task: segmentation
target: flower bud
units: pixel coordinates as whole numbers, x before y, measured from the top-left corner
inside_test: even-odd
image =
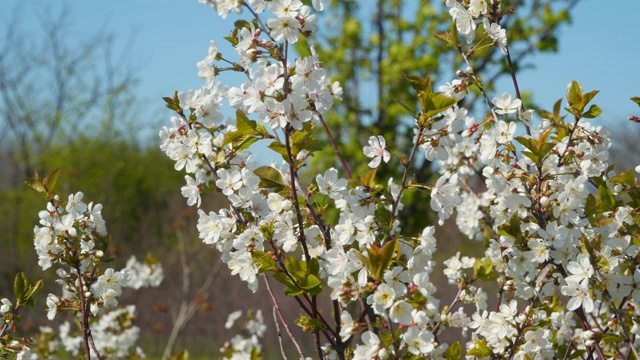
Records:
[[[550,201],[548,197],[546,196],[544,196],[540,198],[540,204],[545,207],[549,205],[549,201]]]
[[[474,71],[472,67],[471,66],[467,66],[465,70],[468,74],[474,74]]]

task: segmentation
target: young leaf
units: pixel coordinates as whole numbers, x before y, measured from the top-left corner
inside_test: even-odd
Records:
[[[48,196],[47,190],[46,189],[43,183],[36,177],[37,178],[29,178],[23,179],[23,182],[32,189],[46,197]]]
[[[430,80],[427,76],[427,78],[423,78],[419,76],[415,75],[405,75],[405,77],[408,81],[411,86],[417,94],[421,93],[422,92],[431,92],[431,85]]]
[[[43,185],[46,189],[48,192],[50,197],[53,198],[54,194],[55,187],[57,183],[58,179],[61,169],[59,166],[58,168],[54,169],[49,175],[43,179]]]
[[[578,104],[582,101],[583,91],[581,86],[578,82],[574,80],[569,85],[566,92],[566,96],[569,106],[572,107],[577,104]]]
[[[29,288],[29,284],[28,280],[26,276],[23,272],[19,272],[15,277],[14,286],[14,294],[16,298],[16,306],[22,306],[25,301],[25,295]]]
[[[270,254],[258,249],[254,249],[251,253],[251,257],[258,267],[259,269],[259,273],[262,273],[270,271],[276,271],[277,267],[275,261]]]
[[[269,166],[263,166],[258,168],[253,172],[261,179],[259,186],[263,188],[281,188],[285,187],[283,181],[282,176],[279,171]]]
[[[468,357],[469,356],[473,356],[481,358],[487,357],[491,355],[492,353],[491,349],[487,346],[486,339],[480,339],[475,341],[474,346],[472,349],[467,352]]]
[[[587,111],[582,114],[582,117],[587,118],[594,118],[599,116],[602,112],[601,108],[594,104],[590,106],[590,107]]]
[[[459,342],[457,341],[448,348],[446,349],[444,354],[446,359],[449,360],[458,360],[461,358],[462,354],[462,348]]]

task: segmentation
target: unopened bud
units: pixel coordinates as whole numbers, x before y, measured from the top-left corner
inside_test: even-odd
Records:
[[[544,196],[540,198],[540,204],[545,207],[549,205],[549,198],[546,196]]]
[[[471,66],[467,66],[465,70],[468,74],[474,74],[474,71],[472,67]]]
[[[95,256],[100,258],[104,256],[104,254],[102,250],[97,250],[95,254]]]

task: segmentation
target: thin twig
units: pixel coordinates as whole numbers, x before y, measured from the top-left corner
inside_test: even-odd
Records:
[[[82,276],[83,274],[80,269],[79,260],[74,265],[75,270],[78,277],[77,288],[78,294],[80,298],[81,322],[83,345],[85,353],[85,357],[87,360],[91,360],[91,350],[93,350],[98,360],[102,360],[100,355],[94,344],[89,323],[89,311],[87,301],[84,295]]]
[[[319,112],[313,107],[314,111],[318,117],[326,135],[329,141],[345,172],[347,179],[351,179],[351,174],[345,160],[337,146],[325,121],[321,113]]]
[[[518,99],[522,101],[521,102],[520,111],[524,113],[524,104],[523,104],[518,84],[517,79],[515,72],[515,68],[512,61],[508,47],[507,46],[506,57],[508,62],[512,80],[513,82],[517,100]],[[525,121],[525,126],[526,132],[528,136],[531,136],[531,131],[529,126]]]
[[[267,276],[263,276],[264,281],[266,285],[268,292],[274,305],[274,317],[276,312],[277,312],[279,318],[285,330],[289,336],[292,342],[296,348],[299,354],[301,359],[306,359],[299,345],[296,341],[287,324],[280,310],[279,305],[275,296],[270,286]],[[277,321],[276,322],[276,326],[278,326]],[[284,357],[284,351],[283,354]]]
[[[286,354],[283,345],[280,327],[279,326],[279,322],[277,318],[277,311],[275,305],[273,308],[273,317],[278,339],[280,351],[282,356],[282,359],[287,360]]]

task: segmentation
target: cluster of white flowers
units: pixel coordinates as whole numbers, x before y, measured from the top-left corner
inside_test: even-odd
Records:
[[[507,43],[506,32],[496,21],[496,15],[491,12],[494,1],[484,0],[473,0],[461,2],[457,0],[446,0],[446,5],[450,8],[449,12],[456,24],[457,31],[466,38],[468,45],[474,41],[476,29],[478,24],[482,23],[485,31],[496,44],[497,44],[504,54],[507,54]]]
[[[127,358],[134,354],[136,358],[145,358],[145,354],[140,347],[135,346],[140,334],[140,329],[136,326],[132,326],[132,320],[135,318],[136,310],[135,306],[130,305],[107,312],[91,323],[91,328],[94,344],[99,353],[103,358],[107,357],[116,359]],[[72,331],[73,324],[65,321],[59,328],[60,343],[65,350],[76,357],[82,350],[82,344],[83,340],[82,335]],[[92,356],[96,356],[95,355],[92,348]]]
[[[164,279],[164,272],[160,263],[152,263],[150,264],[139,262],[134,255],[126,262],[126,270],[128,274],[129,280],[127,287],[136,289],[151,287],[158,287]]]
[[[634,175],[616,175],[607,162],[609,143],[606,132],[584,120],[600,110],[583,111],[596,93],[587,93],[575,82],[567,90],[568,109],[574,119],[548,113],[533,126],[533,111],[524,111],[522,101],[506,93],[488,102],[492,114],[479,122],[456,104],[476,82],[476,75],[469,67],[434,95],[431,90],[418,96],[441,96],[438,101],[422,101],[421,106],[450,103],[435,109],[422,109],[409,158],[399,157],[407,172],[418,149],[437,164],[441,175],[434,185],[416,184],[405,175],[400,182],[385,178],[384,185],[375,181],[375,170],[350,183],[334,167],[303,181],[298,173],[318,146],[314,137],[315,124],[342,93],[338,84],[331,83],[316,54],[290,61],[288,45],[312,33],[316,17],[298,0],[233,2],[207,0],[223,17],[245,5],[259,21],[249,24],[236,23],[238,37],[231,39],[240,60],[235,64],[223,58],[212,41],[207,58],[197,65],[206,84],[199,90],[164,99],[177,116],[160,133],[162,150],[188,173],[182,192],[189,205],[201,206],[201,192],[215,190],[227,198],[230,206],[216,212],[199,209],[198,232],[204,244],[214,245],[231,271],[256,291],[260,274],[273,275],[313,321],[299,320],[302,325],[324,335],[329,343],[322,351],[330,358],[344,358],[335,351],[352,345],[354,359],[412,356],[435,357],[456,350],[437,338],[444,328],[457,328],[470,337],[464,346],[469,357],[547,358],[583,350],[626,355],[639,345],[640,297],[640,277],[638,237],[640,192]],[[436,247],[435,227],[426,227],[420,235],[402,233],[402,194],[415,188],[430,189],[430,204],[442,223],[456,213],[456,222],[465,235],[488,245],[480,258],[458,255],[444,262],[444,276],[459,289],[451,304],[442,307],[432,280]],[[459,32],[471,45],[481,22],[489,39],[507,55],[506,33],[500,26],[499,4],[485,0],[446,1]],[[391,159],[384,136],[371,136],[363,151],[372,169],[387,165]],[[284,164],[257,165],[248,149],[254,142],[267,139],[272,150],[284,158]],[[226,70],[244,71],[248,81],[227,90],[217,82],[217,75],[225,69],[211,63],[223,60],[234,65]],[[332,324],[316,311],[315,295],[329,292],[340,324]],[[479,286],[478,279],[498,282],[496,310],[490,310],[488,291]],[[236,122],[223,122],[219,112],[223,98],[236,110]],[[601,342],[606,331],[630,345],[618,348],[616,341]],[[267,8],[275,16],[264,23],[259,16]],[[226,348],[246,348],[246,340],[237,340]],[[527,136],[517,136],[523,127],[527,129]]]
[[[56,272],[62,291],[60,295],[48,294],[46,301],[48,319],[52,321],[60,310],[72,310],[79,318],[80,329],[73,330],[68,322],[61,326],[58,340],[48,328],[43,329],[43,338],[50,348],[43,353],[33,355],[27,344],[20,342],[0,345],[0,350],[7,350],[17,355],[20,359],[48,357],[61,345],[74,356],[86,347],[82,344],[89,341],[94,343],[99,353],[119,358],[133,354],[139,358],[145,355],[134,347],[140,330],[131,324],[135,316],[135,307],[118,307],[118,299],[124,287],[138,288],[159,285],[163,278],[163,272],[160,264],[142,264],[132,257],[124,270],[116,271],[112,268],[100,271],[108,245],[106,226],[101,213],[102,205],[83,202],[84,194],[80,192],[70,195],[66,203],[44,186],[50,181],[50,176],[42,182],[38,178],[28,179],[30,186],[48,197],[47,209],[39,212],[40,226],[34,227],[34,246],[39,259],[38,263],[44,271],[55,265],[60,265]],[[41,287],[41,282],[30,284],[23,273],[16,277],[16,297],[25,303]],[[11,302],[7,299],[1,299],[0,314],[7,318],[6,325],[14,321]],[[5,331],[5,327],[0,329],[0,335]]]
[[[107,236],[106,225],[101,213],[102,205],[93,203],[85,204],[82,200],[85,195],[81,192],[69,196],[66,206],[53,205],[60,202],[59,198],[47,203],[47,209],[39,212],[40,226],[34,227],[34,245],[39,259],[38,264],[45,270],[51,267],[53,263],[63,263],[66,248],[72,243],[78,243],[80,247],[80,254],[84,255],[81,264],[81,269],[85,270],[92,263],[103,256],[104,252],[98,247],[103,237]]]
[[[187,170],[186,185],[181,189],[189,205],[201,206],[201,191],[213,184],[232,204],[231,209],[222,209],[218,213],[199,211],[198,229],[203,243],[215,245],[223,254],[222,258],[232,271],[249,284],[252,291],[256,289],[258,268],[251,256],[253,249],[264,250],[264,230],[269,226],[274,235],[269,239],[289,252],[297,249],[300,230],[296,224],[292,202],[277,193],[265,191],[258,187],[260,179],[255,173],[257,166],[243,144],[249,137],[241,126],[252,126],[252,135],[274,139],[261,124],[225,124],[218,110],[220,101],[226,98],[231,106],[238,108],[243,114],[254,115],[273,131],[289,129],[301,130],[305,124],[318,117],[332,106],[334,97],[342,93],[337,83],[331,83],[312,49],[312,56],[296,59],[293,67],[286,62],[269,62],[269,53],[274,49],[282,56],[283,49],[272,43],[285,37],[287,43],[292,43],[300,34],[311,35],[316,17],[299,0],[252,3],[257,14],[268,8],[276,17],[267,22],[271,39],[261,39],[264,29],[257,29],[252,26],[241,29],[236,51],[239,56],[242,69],[249,79],[239,87],[223,88],[216,80],[217,67],[210,62],[223,58],[213,41],[209,48],[209,55],[198,64],[206,84],[199,90],[176,94],[180,113],[191,115],[171,118],[173,127],[166,127],[159,133],[162,140],[161,149],[176,162],[176,170]],[[319,256],[323,241],[318,226],[311,226],[303,230],[309,242],[309,251]],[[240,8],[228,2],[207,2],[215,7],[221,16]],[[274,22],[300,25],[292,31],[280,32]],[[286,168],[272,167],[285,184],[290,176]],[[316,1],[314,5],[316,9],[322,8],[322,2]],[[335,186],[330,190],[335,196],[340,188]],[[293,157],[304,158],[305,152],[299,152]],[[324,187],[332,187],[330,176]],[[216,70],[202,71],[207,67]]]
[[[255,358],[260,355],[262,348],[260,340],[263,338],[266,331],[266,325],[261,310],[247,312],[246,321],[239,326],[239,333],[234,336],[230,340],[226,342],[220,350],[223,359],[246,359]],[[237,320],[242,316],[242,311],[238,310],[229,314],[228,318],[224,327],[228,330],[235,326]]]

